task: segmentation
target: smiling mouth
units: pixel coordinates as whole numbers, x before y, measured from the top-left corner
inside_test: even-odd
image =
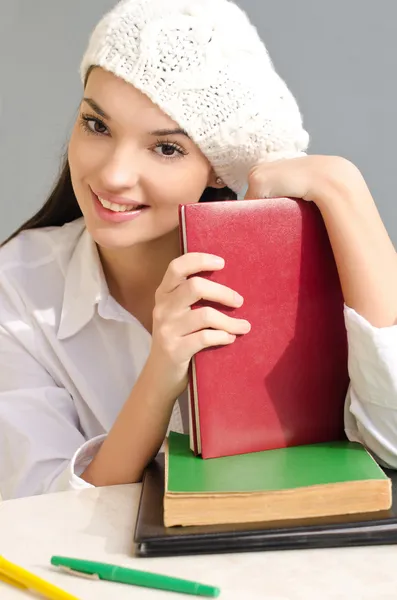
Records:
[[[130,213],[138,211],[149,207],[146,205],[126,205],[113,203],[98,196],[97,198],[101,205],[106,209],[112,212],[119,213]]]

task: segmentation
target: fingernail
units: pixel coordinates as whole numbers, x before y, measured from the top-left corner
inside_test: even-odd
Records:
[[[237,306],[241,306],[243,304],[244,300],[244,299],[240,294],[236,293],[235,293],[234,297],[234,301]]]
[[[214,257],[214,260],[215,264],[219,265],[220,266],[224,266],[225,262],[223,258],[219,257]]]
[[[244,321],[244,328],[246,332],[249,332],[251,329],[251,325],[248,321]]]

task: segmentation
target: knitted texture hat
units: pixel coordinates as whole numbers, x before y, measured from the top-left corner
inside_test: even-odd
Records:
[[[98,24],[92,35],[81,65],[81,75],[83,82],[90,67],[99,66],[128,82],[146,95],[181,127],[186,131],[210,162],[217,176],[221,177],[226,185],[238,194],[246,185],[250,169],[260,161],[300,156],[307,149],[309,138],[303,127],[299,109],[294,98],[284,82],[275,71],[265,46],[245,13],[235,3],[225,0],[122,0]]]

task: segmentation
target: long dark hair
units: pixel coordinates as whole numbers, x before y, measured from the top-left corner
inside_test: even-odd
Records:
[[[3,246],[23,231],[38,228],[42,228],[52,226],[62,226],[83,216],[75,196],[72,185],[68,158],[66,153],[64,159],[60,174],[48,199],[39,211],[25,222],[0,245]],[[199,201],[202,202],[228,200],[233,200],[237,199],[237,195],[228,187],[218,189],[209,187],[205,189]]]

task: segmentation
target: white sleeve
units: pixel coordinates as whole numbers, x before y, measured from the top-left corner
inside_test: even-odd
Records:
[[[345,430],[349,439],[363,443],[370,451],[374,453],[382,464],[397,469],[397,326],[378,328],[373,326],[351,308],[345,306],[345,321],[347,330],[349,351],[349,373],[351,382],[346,400],[345,411]]]
[[[46,491],[53,492],[64,491],[69,489],[78,490],[93,487],[93,485],[85,481],[80,476],[95,456],[107,435],[105,434],[96,437],[86,442],[76,450],[71,460],[68,464],[67,468],[62,470],[59,476],[55,477],[50,488]]]
[[[62,491],[91,486],[79,477],[102,443],[104,436],[87,441],[81,431],[78,416],[72,397],[66,390],[58,385],[36,357],[39,353],[35,351],[34,345],[36,338],[26,315],[22,315],[9,301],[4,294],[0,292],[0,496],[3,500],[56,491]],[[26,340],[33,340],[31,345],[25,344]]]

